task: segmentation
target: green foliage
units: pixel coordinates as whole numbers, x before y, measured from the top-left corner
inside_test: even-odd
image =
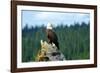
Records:
[[[55,27],[54,30],[56,33],[58,37],[59,45],[61,51],[65,56],[67,61],[68,60],[74,60],[85,59],[89,59],[90,57],[90,45],[89,47],[90,41],[90,37],[89,39],[90,35],[89,33],[90,31],[90,24],[87,24],[83,22],[81,25],[78,23],[73,24],[75,25],[71,25],[69,28],[67,25],[63,26],[63,25]],[[35,61],[35,58],[37,54],[41,47],[40,45],[40,41],[41,39],[47,41],[47,38],[45,28],[44,26],[39,27],[35,27],[29,28],[26,26],[22,31],[22,62],[23,62]]]

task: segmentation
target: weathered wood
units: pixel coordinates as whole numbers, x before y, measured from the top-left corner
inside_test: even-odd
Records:
[[[54,43],[50,44],[49,45],[46,41],[42,42],[44,41],[41,41],[41,48],[38,53],[36,59],[36,61],[61,61],[65,60],[65,58],[63,54],[62,54],[60,50],[58,50],[58,49]]]

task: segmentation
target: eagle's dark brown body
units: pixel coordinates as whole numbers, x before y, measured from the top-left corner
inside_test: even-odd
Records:
[[[59,48],[58,38],[56,34],[53,30],[48,29],[47,32],[48,42],[52,44],[53,43],[57,46],[58,50]]]

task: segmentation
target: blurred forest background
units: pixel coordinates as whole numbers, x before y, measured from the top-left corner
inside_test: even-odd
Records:
[[[89,59],[90,57],[90,23],[86,24],[85,22],[80,23],[82,24],[76,23],[72,24],[74,25],[67,26],[67,24],[65,25],[60,25],[54,28],[54,30],[56,33],[58,37],[59,45],[61,51],[65,56],[67,61],[68,60],[78,60]],[[22,62],[30,62],[35,61],[35,58],[37,54],[41,47],[40,42],[41,39],[45,41],[47,41],[46,33],[45,29],[46,31],[46,27],[44,25],[35,27],[32,27],[28,28],[28,24],[26,24],[26,25],[22,30]]]

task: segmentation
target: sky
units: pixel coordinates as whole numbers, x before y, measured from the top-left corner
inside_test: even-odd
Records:
[[[78,23],[77,22],[81,24],[83,22],[88,23],[90,20],[90,14],[86,13],[76,13],[72,12],[74,13],[70,12],[57,12],[43,11],[34,11],[30,10],[32,11],[27,10],[23,10],[21,14],[22,20],[22,28],[24,28],[27,24],[28,26],[29,27],[34,26],[32,27],[40,26],[44,24],[45,27],[47,24],[48,23],[54,24],[52,25],[55,27],[58,25],[62,25],[60,24],[71,26],[69,25],[74,25],[74,23]]]

